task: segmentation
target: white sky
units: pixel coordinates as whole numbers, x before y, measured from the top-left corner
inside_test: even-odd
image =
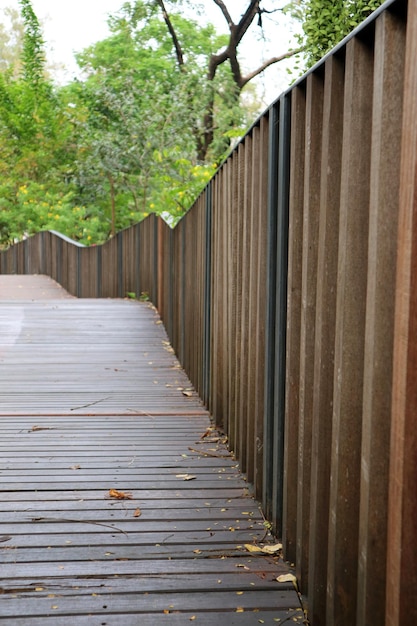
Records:
[[[116,13],[125,0],[32,0],[32,6],[43,27],[49,62],[65,66],[66,71],[59,74],[60,81],[70,80],[77,73],[77,67],[73,53],[81,50],[91,44],[108,36],[107,15]],[[257,42],[247,36],[244,54],[247,59],[253,59],[253,65],[248,62],[248,69],[254,69],[262,58],[277,55],[286,52],[290,46],[291,36],[291,27],[288,23],[282,28],[277,28],[274,38],[274,44]],[[258,83],[261,94],[267,104],[279,95],[287,86],[290,80],[284,65],[278,64],[267,71],[264,78]],[[209,0],[199,0],[207,6],[207,16],[221,31],[226,32],[226,26],[220,10]],[[227,5],[234,20],[238,21],[242,8],[247,5],[244,0],[228,0]],[[0,0],[0,20],[4,8],[11,7],[19,10],[18,0]],[[277,0],[270,0],[269,6],[278,6]]]

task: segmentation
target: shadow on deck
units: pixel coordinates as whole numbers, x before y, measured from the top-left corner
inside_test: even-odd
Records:
[[[76,300],[47,277],[0,276],[0,375],[2,382],[0,413],[0,563],[0,622],[16,626],[87,624],[91,626],[182,624],[250,624],[303,623],[304,615],[293,583],[276,581],[290,570],[277,555],[250,552],[246,546],[273,545],[274,540],[266,531],[263,518],[220,434],[210,430],[210,419],[173,353],[157,313],[149,304],[120,300]]]

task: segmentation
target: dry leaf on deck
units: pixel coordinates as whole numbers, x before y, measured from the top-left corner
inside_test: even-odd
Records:
[[[134,512],[133,516],[136,518],[140,517],[141,515],[141,511],[138,507]]]
[[[184,479],[182,480],[187,481],[192,480],[197,478],[197,476],[196,475],[184,474],[177,474],[176,477],[179,478]]]
[[[122,499],[132,499],[132,495],[133,494],[120,491],[118,491],[114,489],[110,489],[109,491],[109,495],[111,498]]]
[[[249,552],[256,553],[261,553],[262,551],[260,547],[250,544],[244,544],[244,546]]]
[[[262,548],[262,552],[268,554],[275,554],[281,551],[282,549],[282,544],[280,543],[278,543],[274,545],[267,545]]]
[[[277,581],[282,583],[287,582],[291,582],[296,583],[297,581],[296,577],[293,574],[289,573],[287,574],[281,575],[276,578]]]

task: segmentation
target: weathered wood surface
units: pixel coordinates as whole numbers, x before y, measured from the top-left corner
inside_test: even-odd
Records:
[[[272,624],[288,620],[299,624],[305,619],[293,583],[278,583],[277,577],[289,569],[277,556],[250,553],[244,546],[269,543],[274,540],[265,531],[264,520],[223,440],[214,431],[203,437],[210,425],[209,417],[176,360],[155,310],[146,303],[70,299],[56,287],[55,299],[36,299],[36,293],[26,284],[30,299],[8,300],[4,297],[17,292],[0,280],[0,570],[0,620],[2,624],[33,626],[44,624],[101,626],[199,623],[204,624]],[[130,494],[131,498],[117,500],[108,496],[111,489]],[[37,294],[50,297],[51,283]]]

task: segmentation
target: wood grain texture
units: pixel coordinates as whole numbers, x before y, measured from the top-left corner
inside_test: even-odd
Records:
[[[326,599],[327,560],[328,554],[327,548],[329,519],[330,459],[332,427],[334,355],[336,299],[340,192],[341,164],[341,142],[343,118],[344,83],[344,67],[341,61],[330,56],[325,67],[323,113],[322,149],[317,272],[317,288],[315,332],[314,369],[312,427],[311,487],[310,514],[309,569],[310,613],[313,623],[321,624],[320,617],[325,615]]]
[[[407,622],[412,623],[417,622],[417,605],[415,601],[415,591],[417,583],[417,532],[416,528],[417,506],[416,490],[417,476],[417,437],[416,433],[417,397],[417,297],[416,275],[417,271],[417,157],[417,67],[415,62],[417,51],[417,6],[415,1],[408,3],[408,17],[406,37],[405,64],[404,110],[403,116],[399,214],[397,252],[397,281],[396,286],[392,404],[388,521],[387,585],[386,589],[387,597],[386,626],[399,626]]]

